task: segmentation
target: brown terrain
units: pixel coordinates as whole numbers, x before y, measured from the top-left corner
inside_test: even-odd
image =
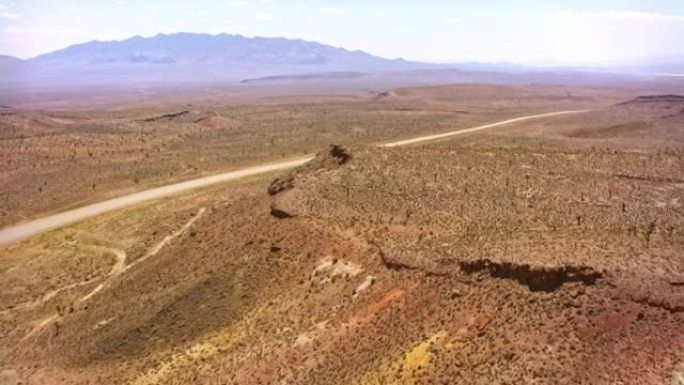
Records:
[[[217,101],[168,105],[145,105],[141,107],[114,107],[108,110],[0,110],[0,222],[0,228],[50,212],[167,183],[221,172],[260,162],[313,153],[331,143],[363,144],[454,130],[540,112],[601,107],[633,97],[633,93],[622,91],[552,87],[515,88],[495,86],[455,86],[457,87],[404,89],[382,93],[350,96],[276,97],[225,102]]]
[[[319,151],[315,159],[296,170],[220,185],[111,213],[32,238],[0,251],[0,384],[684,384],[684,100],[675,96],[640,96],[640,91],[526,87],[454,86],[404,89],[350,98],[279,98],[243,104],[209,104],[84,111],[11,111],[2,115],[2,178],[4,225],[110,195],[273,159]],[[581,108],[595,111],[498,127],[438,142],[398,148],[378,148],[367,144],[442,132],[537,113]]]

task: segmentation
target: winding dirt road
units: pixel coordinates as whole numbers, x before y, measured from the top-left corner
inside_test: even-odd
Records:
[[[312,159],[311,155],[299,159],[274,163],[246,168],[212,176],[205,177],[152,189],[120,197],[16,225],[0,230],[0,247],[4,247],[32,236],[106,213],[147,201],[199,188],[250,176],[296,167],[305,163]],[[496,127],[536,119],[588,112],[592,110],[572,110],[530,115],[506,120],[476,127],[439,134],[425,136],[377,145],[381,147],[395,147],[449,138],[455,136]]]

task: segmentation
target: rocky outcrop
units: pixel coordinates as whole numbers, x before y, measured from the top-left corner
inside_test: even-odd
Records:
[[[143,122],[148,122],[167,121],[172,120],[190,113],[190,111],[185,110],[180,112],[164,114],[159,116],[148,118],[141,120]]]
[[[268,194],[272,196],[276,195],[281,192],[290,189],[294,187],[294,183],[295,177],[294,173],[290,173],[285,175],[277,177],[269,186],[267,190]]]
[[[429,275],[445,276],[449,275],[448,268],[439,263],[439,258],[436,254],[420,251],[416,251],[397,249],[385,249],[381,248],[379,253],[383,264],[388,268],[392,270],[417,270],[425,273]]]
[[[460,262],[461,270],[466,274],[471,274],[484,273],[494,278],[506,279],[513,280],[528,287],[532,291],[537,291],[552,292],[556,290],[566,283],[571,282],[580,282],[586,285],[593,285],[598,279],[603,278],[603,274],[589,267],[585,266],[564,265],[558,266],[534,266],[527,264],[518,264],[507,262],[496,262],[485,258],[471,261],[466,261]]]
[[[270,213],[273,216],[280,219],[297,217],[301,214],[301,210],[297,209],[297,197],[298,193],[295,189],[290,191],[287,191],[275,197],[272,201]]]
[[[662,102],[667,103],[684,103],[684,96],[675,94],[663,94],[659,95],[649,95],[639,96],[629,101],[622,103],[624,105],[633,104],[654,103],[658,103]]]
[[[303,175],[313,171],[324,169],[331,170],[335,169],[347,163],[351,160],[352,156],[350,152],[346,147],[338,145],[331,145],[327,150],[319,153],[309,162],[290,172],[276,178],[268,187],[267,193],[272,196],[271,215],[278,218],[292,218],[300,215],[301,211],[298,207],[302,186],[298,186],[299,181]]]

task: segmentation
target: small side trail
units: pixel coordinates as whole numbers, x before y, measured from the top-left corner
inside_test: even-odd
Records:
[[[93,245],[85,245],[86,248],[104,251],[115,256],[116,260],[109,273],[106,275],[75,283],[63,286],[45,293],[42,297],[36,300],[20,304],[10,309],[0,311],[0,316],[14,312],[33,309],[42,306],[49,301],[61,293],[91,284],[102,279],[116,275],[124,268],[127,256],[123,250],[103,246]]]
[[[15,307],[13,311],[20,310],[24,310],[41,306],[61,292],[89,284],[99,279],[105,279],[92,290],[75,301],[74,305],[80,305],[89,300],[111,284],[113,280],[135,266],[156,255],[167,245],[172,241],[182,235],[200,218],[205,214],[207,208],[201,208],[194,216],[179,229],[171,234],[163,238],[160,242],[155,245],[144,255],[132,263],[126,264],[127,257],[125,251],[111,248],[102,248],[116,256],[116,261],[109,274],[104,277],[65,286],[45,294],[41,299]],[[37,321],[32,330],[20,340],[23,341],[33,336],[37,335],[49,325],[62,316],[58,313]]]

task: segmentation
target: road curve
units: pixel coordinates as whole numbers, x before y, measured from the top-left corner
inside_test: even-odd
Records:
[[[0,247],[4,247],[16,242],[26,239],[38,234],[109,212],[147,201],[194,189],[241,178],[296,167],[310,161],[314,157],[310,155],[299,159],[274,163],[246,168],[221,174],[200,178],[139,192],[90,205],[16,225],[0,230]],[[525,116],[471,128],[433,135],[425,136],[377,145],[381,147],[395,147],[436,140],[504,125],[535,119],[587,112],[592,110],[571,110]]]

